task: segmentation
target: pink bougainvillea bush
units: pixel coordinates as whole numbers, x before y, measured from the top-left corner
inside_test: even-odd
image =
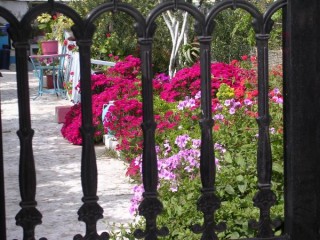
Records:
[[[105,74],[92,75],[92,100],[93,122],[96,129],[94,137],[95,142],[100,142],[104,134],[112,131],[119,143],[117,149],[123,153],[124,158],[130,162],[142,151],[142,131],[140,126],[142,121],[141,83],[140,76],[140,59],[136,58],[132,56],[128,56],[122,61],[117,62],[115,66],[107,70]],[[199,133],[198,126],[198,122],[200,118],[200,66],[198,63],[191,67],[180,70],[173,79],[169,80],[168,76],[164,74],[156,74],[153,81],[154,91],[154,101],[155,119],[157,123],[157,141],[162,141],[169,136],[172,138],[186,130],[195,134]],[[216,63],[211,63],[212,79],[212,85],[213,107],[218,102],[217,98],[218,90],[221,86],[232,88],[234,92],[228,97],[234,97],[237,99],[243,99],[245,90],[256,83],[256,78],[254,70],[242,68],[238,62],[233,62],[232,64]],[[81,113],[80,104],[75,104],[66,117],[66,121],[61,130],[63,136],[73,144],[81,144],[82,140],[79,128],[81,124]],[[113,107],[111,106],[103,124],[101,115],[104,104],[108,103],[114,101]],[[133,175],[137,173],[137,166],[131,164],[128,170],[128,175]],[[247,92],[248,97],[255,97],[256,93]],[[175,108],[175,103],[178,103],[178,109]]]
[[[241,68],[236,64],[216,63],[211,63],[211,78],[212,96],[216,96],[215,95],[221,84],[226,84],[236,90],[236,97],[243,97],[244,91],[246,88],[246,84],[256,82],[256,76],[255,71]],[[166,82],[163,86],[163,90],[160,95],[164,100],[172,102],[182,100],[186,97],[195,96],[200,90],[200,64],[196,64],[189,68],[185,68],[177,72],[177,73],[170,82]]]
[[[115,67],[109,68],[105,74],[92,75],[92,98],[93,120],[95,129],[94,142],[100,142],[104,134],[111,130],[118,142],[117,149],[130,164],[127,174],[134,177],[138,172],[138,167],[133,160],[142,152],[142,146],[143,142],[141,125],[142,121],[142,107],[140,69],[140,59],[128,55],[123,61],[116,62]],[[171,81],[166,74],[156,74],[153,80],[154,94],[154,107],[155,119],[157,123],[156,138],[157,143],[174,138],[187,132],[192,138],[199,138],[200,130],[198,123],[200,119],[200,99],[201,95],[200,86],[200,65],[197,63],[191,67],[180,70]],[[211,63],[212,76],[211,80],[213,113],[216,123],[213,130],[218,131],[223,123],[229,125],[222,117],[220,110],[222,105],[230,103],[230,113],[234,113],[240,106],[256,99],[257,93],[256,59],[252,57],[241,61],[233,61],[229,64],[223,63]],[[75,104],[66,117],[66,121],[61,130],[64,137],[74,144],[81,144],[82,140],[79,128],[81,124],[81,113],[80,104]],[[102,122],[102,110],[104,105],[113,100],[113,104],[109,109],[104,122]],[[253,118],[257,117],[256,109],[248,108],[245,113]],[[276,93],[272,99],[276,99]]]
[[[233,69],[233,73],[240,73],[239,84],[225,79],[215,88],[213,83],[213,116],[214,121],[213,132],[216,169],[216,178],[215,191],[221,202],[221,206],[216,213],[215,218],[217,222],[226,222],[228,229],[218,234],[219,239],[229,239],[250,238],[255,235],[255,231],[249,227],[248,220],[252,219],[259,220],[259,208],[254,208],[252,200],[257,191],[257,149],[259,132],[256,120],[258,107],[257,102],[257,79],[254,61],[246,57],[240,61],[234,61],[229,65],[224,65],[229,69]],[[197,124],[199,120],[199,102],[201,93],[197,87],[192,93],[189,88],[184,88],[186,82],[191,84],[199,78],[194,74],[191,82],[188,73],[179,78],[171,80],[175,87],[170,86],[170,82],[155,78],[155,92],[164,98],[173,96],[177,98],[164,100],[157,96],[155,98],[155,110],[160,103],[171,107],[171,111],[177,118],[176,124],[173,128],[156,135],[157,144],[156,149],[158,164],[158,193],[164,209],[157,219],[159,226],[166,225],[169,229],[169,235],[166,239],[199,239],[199,235],[194,234],[189,230],[192,225],[203,221],[203,214],[197,210],[197,202],[200,196],[201,180],[199,171],[200,157],[200,133]],[[282,76],[280,68],[275,68],[270,73],[269,104],[272,121],[269,129],[273,163],[272,188],[276,195],[278,202],[271,210],[272,219],[283,216],[283,142],[282,138],[283,126],[282,110],[283,106],[282,85]],[[143,198],[144,187],[139,180],[133,188],[130,211],[133,215],[138,216],[138,208]],[[112,239],[130,238],[134,229],[144,226],[145,222],[137,216],[137,220],[128,231],[121,231],[115,234]],[[130,173],[141,173],[141,155],[137,154],[131,163],[139,170]],[[276,236],[280,235],[282,231],[277,231]],[[219,80],[213,78],[213,82]]]
[[[211,63],[211,71],[212,117],[214,121],[213,132],[215,155],[215,160],[217,172],[216,183],[216,192],[221,201],[222,206],[217,212],[217,221],[227,221],[228,230],[219,234],[219,239],[229,239],[248,238],[254,236],[254,231],[248,228],[247,219],[258,219],[259,209],[252,207],[252,199],[256,192],[256,162],[258,139],[258,126],[256,121],[258,109],[257,102],[258,93],[257,88],[256,59],[245,56],[239,61],[234,60],[230,64],[222,63]],[[155,137],[159,176],[158,192],[164,207],[164,211],[157,219],[159,225],[167,225],[170,229],[170,235],[167,239],[199,239],[189,230],[190,224],[202,221],[202,215],[196,208],[196,203],[200,196],[201,180],[199,168],[200,154],[200,129],[199,122],[201,118],[200,101],[201,97],[200,78],[200,67],[198,63],[191,67],[180,70],[171,80],[164,73],[156,74],[153,80],[154,96],[154,115],[157,126]],[[141,176],[142,132],[141,128],[142,118],[142,106],[140,68],[140,60],[129,55],[124,61],[118,62],[115,67],[111,68],[104,74],[92,76],[93,122],[96,128],[95,135],[95,141],[100,141],[103,134],[112,131],[119,144],[117,148],[120,152],[122,158],[129,162],[127,173],[137,183],[133,189],[130,212],[137,216],[137,209],[142,199],[143,187],[141,183]],[[282,107],[283,103],[282,88],[282,72],[281,67],[275,67],[270,73],[270,86],[269,91],[270,113],[272,120],[269,130],[272,145],[273,167],[272,185],[280,204],[272,208],[272,216],[281,216],[283,212],[282,180],[283,174],[283,142],[282,138],[283,128]],[[76,104],[67,115],[66,122],[62,129],[63,136],[74,144],[81,144],[81,136],[79,131],[81,115],[80,105]],[[103,105],[113,101],[113,105],[108,110],[104,123],[101,117]],[[121,231],[114,239],[133,239],[131,235]],[[140,217],[137,225],[144,224]]]
[[[104,134],[104,127],[102,121],[102,116],[103,105],[115,100],[122,99],[120,100],[133,98],[139,94],[138,88],[140,81],[137,77],[140,71],[140,60],[131,56],[127,56],[123,61],[116,63],[115,67],[111,68],[104,74],[92,75],[92,102],[93,122],[95,129],[96,127],[94,142],[101,142]],[[72,107],[70,111],[66,116],[66,120],[61,130],[62,135],[69,141],[74,144],[82,144],[82,138],[79,129],[81,125],[81,104],[77,103]]]

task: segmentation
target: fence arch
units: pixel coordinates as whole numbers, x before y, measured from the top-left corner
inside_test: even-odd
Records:
[[[220,12],[228,8],[234,9],[239,8],[243,9],[244,10],[250,14],[256,22],[254,26],[257,33],[262,27],[262,19],[263,17],[259,10],[252,4],[248,2],[245,0],[226,0],[218,3],[209,10],[206,17],[206,25],[210,25],[211,20],[212,22]]]
[[[148,36],[152,36],[154,32],[153,26],[156,18],[162,13],[169,10],[182,10],[187,12],[191,14],[196,21],[197,22],[197,26],[201,27],[201,30],[197,30],[202,33],[200,34],[202,35],[204,31],[204,16],[195,6],[190,3],[177,1],[173,0],[172,2],[168,1],[164,2],[161,3],[152,10],[149,15],[147,19],[147,30]]]
[[[21,20],[22,27],[24,28],[27,33],[31,34],[31,22],[36,19],[36,17],[43,13],[49,12],[48,13],[55,11],[55,12],[59,12],[65,15],[71,19],[74,23],[74,27],[78,26],[83,29],[81,26],[83,25],[83,21],[79,14],[73,10],[73,9],[68,6],[64,4],[55,2],[51,0],[46,3],[44,3],[40,5],[38,5],[31,9],[25,14]],[[28,37],[28,34],[27,36],[24,37]]]
[[[112,3],[105,3],[99,6],[94,9],[88,14],[86,18],[86,22],[87,24],[91,24],[102,14],[106,12],[112,11],[113,12],[121,11],[128,14],[129,15],[136,21],[136,25],[135,26],[138,37],[145,37],[144,28],[145,30],[145,19],[142,15],[137,9],[130,5],[125,3],[115,1]]]

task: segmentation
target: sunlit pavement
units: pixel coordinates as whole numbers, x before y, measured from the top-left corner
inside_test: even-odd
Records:
[[[35,132],[33,139],[33,147],[37,176],[37,188],[36,199],[38,204],[37,208],[43,214],[42,225],[36,226],[36,239],[43,237],[54,240],[59,239],[72,239],[75,234],[85,234],[85,224],[78,221],[77,211],[82,204],[82,192],[80,178],[81,147],[70,144],[60,134],[61,125],[55,122],[55,106],[72,105],[70,101],[52,94],[45,94],[33,100],[37,94],[38,82],[30,71],[29,75],[30,99],[32,126]],[[16,73],[8,70],[1,70],[3,77],[0,77],[2,129],[4,156],[7,227],[7,239],[22,239],[22,228],[15,224],[15,217],[20,209],[19,202],[21,201],[18,183],[19,151],[19,140],[15,132],[19,129],[16,81]],[[99,175],[98,180],[98,188],[99,204],[104,208],[104,219],[98,222],[98,232],[109,230],[112,223],[128,223],[132,218],[129,213],[129,209],[132,186],[125,174],[125,165],[121,160],[105,157],[105,145],[96,146],[97,163]]]

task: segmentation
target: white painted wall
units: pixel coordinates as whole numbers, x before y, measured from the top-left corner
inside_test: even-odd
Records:
[[[27,2],[13,1],[4,1],[0,0],[0,6],[5,8],[8,10],[19,19],[20,21],[23,16],[28,10],[28,6]],[[4,19],[2,18],[0,18],[0,23],[6,23]]]

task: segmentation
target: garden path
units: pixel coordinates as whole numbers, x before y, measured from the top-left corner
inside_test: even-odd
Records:
[[[35,162],[37,174],[37,192],[36,199],[38,203],[38,208],[43,215],[42,225],[36,227],[36,239],[46,237],[50,240],[62,239],[60,240],[71,239],[78,233],[83,234],[85,229],[84,223],[78,221],[77,211],[81,205],[82,192],[80,181],[80,167],[81,147],[70,144],[60,134],[61,125],[55,122],[55,106],[72,105],[68,100],[62,99],[50,94],[45,94],[35,100],[30,101],[32,120],[32,127],[35,131],[33,141]],[[16,134],[18,127],[18,110],[15,78],[16,72],[2,71],[3,76],[0,80],[2,121],[3,127],[3,137],[4,159],[7,226],[7,239],[22,239],[22,228],[15,225],[14,217],[20,209],[19,205],[20,197],[18,183],[19,140]],[[96,146],[97,161],[99,174],[98,181],[98,188],[99,204],[104,208],[104,219],[98,222],[98,232],[110,230],[112,223],[129,223],[132,219],[129,212],[132,185],[129,183],[129,179],[125,177],[125,167],[124,162],[105,156],[105,145]],[[30,72],[30,94],[32,100],[37,93],[37,81]]]

